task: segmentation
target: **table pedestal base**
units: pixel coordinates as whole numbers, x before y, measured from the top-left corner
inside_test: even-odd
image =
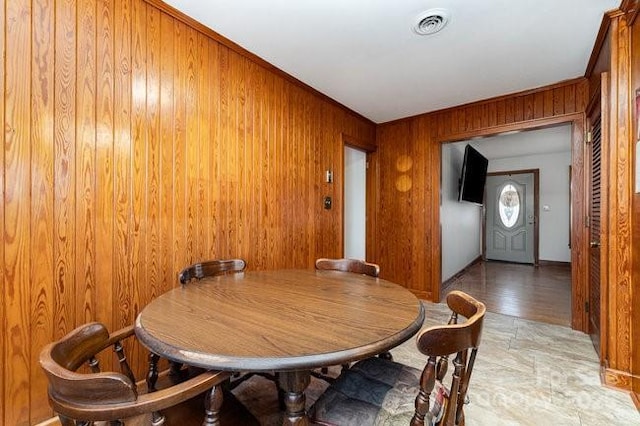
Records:
[[[279,385],[284,393],[285,412],[283,418],[283,425],[288,426],[288,425],[305,426],[309,424],[309,420],[307,416],[305,408],[306,402],[304,391],[310,383],[310,371],[287,371],[279,373]]]

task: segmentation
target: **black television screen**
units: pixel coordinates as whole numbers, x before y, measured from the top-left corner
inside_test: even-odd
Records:
[[[459,201],[466,201],[478,204],[483,204],[485,182],[488,164],[488,160],[479,152],[468,144],[465,149],[463,164],[459,186]]]

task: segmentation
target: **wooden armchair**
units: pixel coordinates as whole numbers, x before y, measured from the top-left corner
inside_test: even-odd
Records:
[[[111,334],[102,323],[93,322],[78,327],[60,340],[49,344],[41,351],[39,361],[49,381],[48,393],[50,405],[58,415],[63,426],[99,421],[120,421],[126,425],[164,425],[164,417],[159,412],[208,391],[203,412],[204,424],[218,426],[220,409],[222,404],[222,389],[218,386],[230,377],[228,372],[206,371],[178,383],[169,383],[169,387],[156,389],[158,376],[157,369],[153,368],[145,381],[137,382],[127,362],[122,343],[124,339],[134,336],[133,327],[128,327]],[[117,357],[121,372],[101,372],[96,355],[111,346]],[[86,362],[91,373],[82,373],[77,371]],[[152,355],[152,359],[157,361],[157,357]]]
[[[353,259],[336,259],[320,258],[316,260],[315,265],[316,269],[321,270],[332,270],[355,273],[363,274],[375,277],[379,276],[380,269],[378,265],[373,263],[369,263],[361,260]]]
[[[196,263],[185,268],[179,273],[178,277],[181,284],[185,284],[194,279],[199,280],[206,277],[245,271],[246,263],[243,259],[225,259],[223,260],[213,260],[204,262]]]
[[[480,340],[485,310],[485,305],[461,291],[452,291],[447,296],[447,303],[452,312],[448,325],[426,328],[418,334],[416,342],[419,351],[427,357],[425,368],[421,370],[395,362],[374,357],[357,362],[350,369],[343,371],[336,381],[331,384],[310,410],[310,418],[320,425],[344,425],[407,424],[413,426],[435,425],[444,426],[465,424],[463,408]],[[450,362],[448,357],[455,353],[451,374],[447,376]],[[459,316],[466,317],[466,322],[458,323]]]

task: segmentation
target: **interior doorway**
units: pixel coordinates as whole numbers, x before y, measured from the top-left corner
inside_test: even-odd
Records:
[[[440,211],[442,283],[439,296],[444,297],[448,291],[464,284],[471,294],[475,291],[486,291],[480,297],[492,301],[491,305],[496,309],[510,309],[509,315],[538,312],[545,303],[540,297],[544,295],[554,302],[552,310],[543,318],[531,317],[533,319],[571,325],[573,296],[572,277],[571,223],[572,199],[570,168],[572,161],[573,128],[571,123],[546,128],[441,144],[441,202]],[[530,192],[535,199],[537,191],[543,191],[538,196],[538,209],[528,213],[516,214],[520,222],[528,220],[535,226],[543,226],[533,230],[533,260],[499,259],[507,262],[482,262],[485,249],[487,231],[484,225],[485,217],[489,214],[486,203],[482,206],[458,201],[457,193],[465,144],[471,145],[489,159],[489,175],[499,173],[516,174],[522,172],[539,172],[538,182],[533,177],[534,185]],[[532,286],[530,281],[522,282],[521,291],[515,291],[519,284],[510,278],[506,282],[500,282],[501,276],[513,274],[517,277],[524,277],[530,272],[534,280],[544,268],[559,280],[547,289],[544,282]],[[520,267],[510,262],[524,262]],[[521,271],[515,272],[513,268],[525,268]],[[535,239],[536,232],[539,234],[537,245]]]
[[[344,203],[343,220],[344,258],[366,259],[366,221],[367,155],[366,151],[344,145]]]

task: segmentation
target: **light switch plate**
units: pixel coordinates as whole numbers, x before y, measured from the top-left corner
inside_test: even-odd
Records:
[[[325,198],[324,196],[324,208],[328,210],[332,208],[332,200],[330,196],[326,196]]]

